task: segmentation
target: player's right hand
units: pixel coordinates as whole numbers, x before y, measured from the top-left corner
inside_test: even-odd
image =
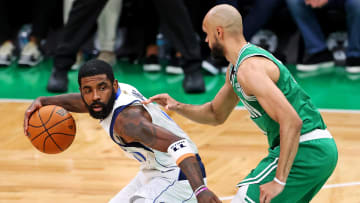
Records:
[[[206,190],[202,192],[197,196],[198,203],[221,203],[221,202],[217,196],[211,191],[210,190]]]
[[[40,97],[38,98],[29,106],[25,112],[24,121],[24,125],[23,123],[24,129],[24,133],[27,137],[28,136],[27,133],[28,125],[30,117],[32,114],[34,112],[41,107],[42,107],[41,99]]]
[[[164,94],[159,94],[149,98],[148,100],[141,102],[144,104],[148,104],[154,102],[155,102],[162,106],[167,110],[177,111],[176,110],[179,103],[167,94],[166,93]]]

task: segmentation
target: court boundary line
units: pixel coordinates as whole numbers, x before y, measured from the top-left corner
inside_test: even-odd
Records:
[[[324,185],[321,189],[335,188],[346,187],[355,186],[360,185],[360,182],[348,182],[346,183],[332,184]],[[230,200],[234,198],[234,196],[229,196],[225,197],[220,197],[220,200]]]
[[[330,109],[322,108],[318,108],[319,111],[322,112],[338,113],[348,113],[359,114],[360,112],[360,110],[354,109]],[[246,110],[246,108],[242,106],[238,106],[234,108],[237,110]]]
[[[35,100],[33,99],[15,99],[1,98],[0,101],[1,103],[5,102],[3,103],[7,102],[20,103],[29,103]]]
[[[341,113],[347,113],[360,114],[360,110],[354,109],[326,109],[319,108],[317,109],[321,112]],[[23,103],[25,102],[29,103],[35,100],[33,99],[17,99],[1,98],[0,101],[0,103],[5,102]],[[242,106],[238,106],[234,108],[236,109],[234,110],[246,110],[246,108]]]

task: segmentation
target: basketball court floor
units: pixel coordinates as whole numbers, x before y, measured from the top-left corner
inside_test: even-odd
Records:
[[[106,134],[97,121],[84,114],[73,114],[77,124],[77,134],[73,143],[67,150],[59,154],[49,155],[38,152],[24,135],[22,127],[24,112],[32,100],[39,96],[55,95],[46,91],[46,85],[51,71],[52,61],[46,60],[36,67],[29,69],[17,67],[15,63],[10,67],[0,69],[0,115],[0,203],[58,203],[62,202],[73,203],[91,203],[106,202],[126,185],[135,175],[138,170],[139,165],[136,161],[128,159]],[[360,75],[349,75],[340,67],[324,70],[309,74],[296,73],[293,66],[288,66],[298,82],[309,94],[320,109],[328,128],[332,133],[339,149],[339,159],[337,167],[334,173],[312,202],[314,203],[343,202],[360,203]],[[225,202],[229,202],[236,191],[235,185],[248,174],[267,153],[266,139],[251,121],[248,114],[239,103],[238,109],[234,111],[223,125],[215,127],[197,124],[182,117],[172,112],[167,112],[189,135],[197,145],[207,171],[208,186]],[[200,104],[211,100],[224,82],[224,75],[212,76],[204,73],[207,91],[203,94],[190,95],[185,94],[181,86],[183,76],[166,75],[164,72],[151,74],[142,72],[140,65],[132,65],[120,61],[114,68],[117,80],[136,86],[147,98],[158,93],[167,92],[179,101],[195,104]],[[78,92],[77,81],[77,71],[69,73],[70,83],[69,92]]]

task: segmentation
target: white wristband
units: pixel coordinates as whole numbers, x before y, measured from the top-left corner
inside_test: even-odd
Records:
[[[278,180],[275,176],[273,180],[277,183],[283,186],[287,185],[286,184],[286,183],[279,180]]]
[[[167,151],[173,158],[176,162],[178,164],[185,158],[188,156],[195,156],[195,154],[190,145],[189,141],[186,139],[182,139],[173,143],[168,147]]]

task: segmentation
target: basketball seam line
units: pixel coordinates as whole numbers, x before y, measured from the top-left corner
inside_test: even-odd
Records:
[[[71,116],[68,117],[62,120],[57,123],[56,123],[47,129],[50,130],[51,129],[62,122],[63,122],[71,118]],[[43,131],[32,139],[31,141],[35,140],[37,138],[45,132],[47,131],[45,130]],[[43,127],[46,129],[44,125]]]
[[[46,154],[46,152],[45,148],[47,139],[50,137],[50,138],[57,147],[62,151],[63,151],[62,149],[55,141],[51,136],[51,134],[47,131],[51,128],[47,129],[45,126],[45,124],[42,119],[40,115],[40,109],[38,112],[39,116],[39,118],[44,128],[48,135],[45,139],[43,143],[43,150]],[[52,115],[53,114],[51,113],[48,120],[49,121]],[[65,119],[59,122],[60,124],[63,121],[68,119]],[[56,106],[54,107],[52,112],[55,110]],[[55,125],[51,126],[53,127],[57,125],[56,123]]]
[[[54,106],[54,108],[52,110],[48,119],[44,124],[45,126],[47,124],[52,116],[52,115],[56,108],[56,106]],[[33,125],[29,124],[29,126],[36,128],[44,127],[42,124],[38,126]],[[39,113],[39,119],[40,117],[40,110],[39,108],[38,115]]]
[[[57,106],[54,106],[54,107],[51,112],[49,118],[48,116],[48,120],[43,124],[45,125],[49,122]],[[40,111],[40,110],[39,109],[39,111]]]

